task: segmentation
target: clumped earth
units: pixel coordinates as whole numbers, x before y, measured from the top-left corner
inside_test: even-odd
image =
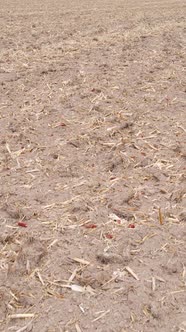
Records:
[[[137,331],[186,332],[186,184],[186,128],[184,67],[185,45],[185,4],[180,0],[160,1],[85,1],[26,1],[2,1],[0,11],[0,220],[0,331],[67,332],[128,332]]]

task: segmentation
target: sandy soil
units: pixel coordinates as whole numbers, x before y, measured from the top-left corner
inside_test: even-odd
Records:
[[[135,331],[186,332],[186,193],[185,189],[186,129],[184,66],[185,47],[184,42],[186,8],[182,0],[124,1],[90,1],[86,0],[72,1],[46,0],[36,1],[1,1],[0,8],[0,238],[0,331],[35,332],[129,332]]]

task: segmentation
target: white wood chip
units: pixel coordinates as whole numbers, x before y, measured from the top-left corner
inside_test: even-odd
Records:
[[[90,262],[80,258],[72,258],[73,260],[81,264],[85,265],[89,265],[90,263]]]
[[[85,288],[79,285],[74,284],[70,286],[71,290],[78,292],[83,292],[81,293],[85,292]]]
[[[75,327],[77,332],[82,332],[81,328],[79,326],[77,322],[75,325]]]
[[[126,266],[125,268],[128,272],[130,274],[137,280],[139,281],[139,278],[138,277],[129,266]]]

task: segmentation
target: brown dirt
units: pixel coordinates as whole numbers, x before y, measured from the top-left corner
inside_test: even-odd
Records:
[[[185,189],[186,131],[184,70],[184,36],[186,11],[182,1],[176,0],[148,1],[87,1],[24,1],[1,1],[0,12],[0,170],[0,221],[0,331],[67,332],[107,332],[154,331],[181,332],[186,331],[186,227],[186,196]],[[27,227],[17,226],[20,221],[25,222]],[[24,318],[18,318],[17,314],[28,315]]]

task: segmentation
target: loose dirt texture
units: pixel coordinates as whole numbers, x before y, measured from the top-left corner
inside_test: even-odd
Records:
[[[183,1],[176,0],[164,1],[90,1],[86,0],[74,1],[0,1],[0,222],[0,331],[67,332],[106,332],[155,331],[186,332],[186,194],[185,190],[186,130],[184,67],[185,44],[184,39],[186,10]]]

